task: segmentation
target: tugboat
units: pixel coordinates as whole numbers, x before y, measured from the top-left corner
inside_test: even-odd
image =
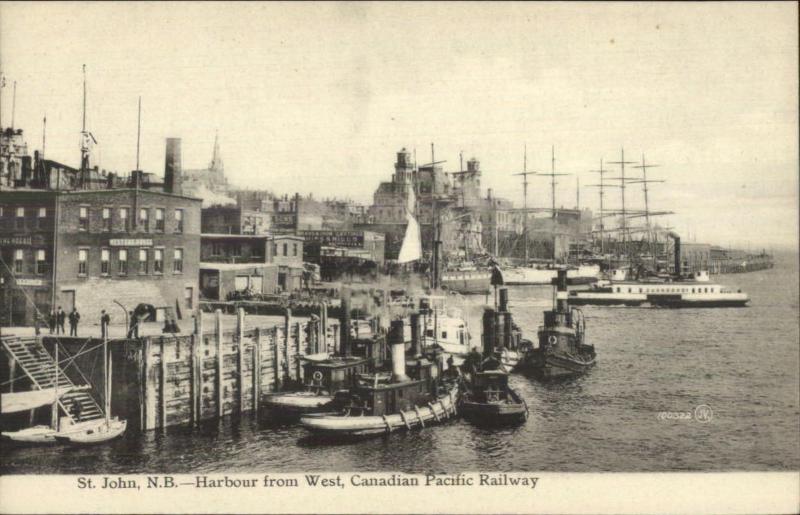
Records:
[[[357,319],[355,331],[351,329],[350,310],[350,300],[347,296],[342,303],[340,346],[338,355],[330,355],[326,352],[304,356],[303,371],[306,382],[302,390],[296,391],[269,393],[262,396],[261,403],[274,417],[285,422],[298,420],[304,414],[332,411],[336,409],[335,399],[337,391],[348,389],[354,385],[358,376],[372,371],[382,364],[382,350],[386,337],[376,331],[367,336],[358,330],[359,324]]]
[[[404,324],[402,320],[396,320],[391,323],[389,334],[392,358],[392,375],[388,381],[375,374],[370,381],[361,381],[347,392],[339,392],[338,397],[347,397],[340,412],[303,416],[299,422],[310,432],[319,435],[342,438],[373,436],[390,433],[397,430],[410,430],[443,421],[456,414],[459,395],[460,380],[445,381],[440,376],[438,366],[423,358],[415,359],[409,371],[411,378],[406,375],[407,364],[405,355]]]
[[[528,419],[527,403],[508,385],[509,374],[501,370],[484,370],[477,372],[473,372],[466,386],[460,405],[460,412],[464,418],[477,425],[493,426],[518,424]]]
[[[521,371],[541,380],[567,378],[585,373],[595,364],[596,356],[594,345],[585,344],[585,324],[582,312],[578,309],[569,307],[567,288],[567,270],[558,270],[556,285],[556,298],[554,310],[544,312],[544,325],[538,330],[538,347],[530,346],[519,365]]]
[[[493,356],[499,361],[499,369],[506,372],[511,372],[516,369],[523,354],[522,350],[533,346],[530,342],[523,339],[521,330],[513,321],[512,315],[508,310],[508,288],[499,288],[499,300],[497,311],[488,307],[484,309],[483,320],[483,337],[484,355]]]

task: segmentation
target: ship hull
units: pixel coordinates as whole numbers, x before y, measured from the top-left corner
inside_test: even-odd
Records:
[[[525,421],[528,417],[528,411],[524,403],[482,403],[466,401],[460,405],[460,413],[464,418],[477,425],[496,426],[517,424]]]
[[[334,399],[334,395],[318,395],[308,394],[304,392],[297,392],[295,393],[273,394],[262,396],[261,405],[273,415],[282,419],[291,420],[297,420],[304,415],[314,413],[319,413],[332,410],[333,403]]]
[[[438,397],[429,404],[389,415],[378,416],[374,415],[358,416],[335,414],[306,415],[300,419],[300,423],[310,432],[316,435],[326,437],[352,438],[367,437],[391,433],[400,430],[408,430],[424,427],[429,424],[443,421],[457,414],[458,387],[456,386],[447,393]]]
[[[577,357],[561,353],[549,352],[543,352],[539,350],[532,350],[520,364],[519,369],[522,373],[543,381],[565,379],[581,375],[587,372],[595,365],[596,359],[594,355],[590,355]]]
[[[448,275],[443,276],[441,280],[441,288],[463,294],[488,294],[491,290],[491,275],[487,273],[483,275],[464,278],[460,274]]]

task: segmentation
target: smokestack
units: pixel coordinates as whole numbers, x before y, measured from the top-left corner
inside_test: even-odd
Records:
[[[340,352],[342,356],[350,356],[351,350],[351,321],[350,317],[351,305],[350,292],[346,290],[342,291],[341,305],[342,313],[340,323]]]
[[[392,382],[404,382],[409,380],[405,372],[406,360],[405,353],[404,330],[404,321],[402,319],[391,321],[389,332],[387,336],[391,346],[392,364]]]
[[[491,308],[484,308],[483,321],[483,350],[484,356],[491,355],[494,351],[496,334],[495,336],[496,322],[495,311]]]
[[[681,239],[679,235],[673,231],[669,231],[667,235],[674,240],[674,272],[676,276],[681,275]]]
[[[506,312],[508,305],[508,288],[499,288],[499,301],[498,312]]]
[[[181,138],[166,138],[166,145],[165,166],[164,177],[164,192],[182,195],[182,175],[181,152]]]
[[[559,268],[556,281],[557,289],[556,295],[557,303],[557,311],[562,312],[566,312],[568,308],[567,276],[567,270],[563,268]]]
[[[411,333],[412,347],[412,354],[416,357],[421,355],[421,339],[420,314],[417,312],[410,314]]]

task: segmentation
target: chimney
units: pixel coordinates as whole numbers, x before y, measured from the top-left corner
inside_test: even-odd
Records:
[[[391,346],[392,368],[392,382],[404,382],[409,380],[405,372],[406,361],[404,335],[404,323],[402,319],[390,321],[391,323],[388,335],[388,340]]]
[[[181,153],[181,138],[166,138],[166,145],[165,167],[164,176],[164,192],[182,195],[182,176]]]

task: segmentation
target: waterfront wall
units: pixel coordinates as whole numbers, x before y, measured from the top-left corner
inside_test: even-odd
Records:
[[[304,380],[300,356],[336,348],[339,334],[336,325],[321,335],[322,319],[296,320],[288,312],[281,324],[266,326],[249,326],[243,310],[239,310],[235,323],[224,326],[221,310],[211,315],[199,311],[194,333],[186,335],[165,335],[110,342],[112,386],[111,414],[127,420],[129,429],[149,430],[184,424],[195,424],[207,419],[258,411],[260,395],[301,384]],[[102,340],[61,338],[61,346],[71,355],[80,354],[66,371],[77,384],[92,383],[92,396],[103,405]],[[51,353],[55,338],[44,337],[45,346]],[[63,351],[60,357],[63,366],[65,355]]]

